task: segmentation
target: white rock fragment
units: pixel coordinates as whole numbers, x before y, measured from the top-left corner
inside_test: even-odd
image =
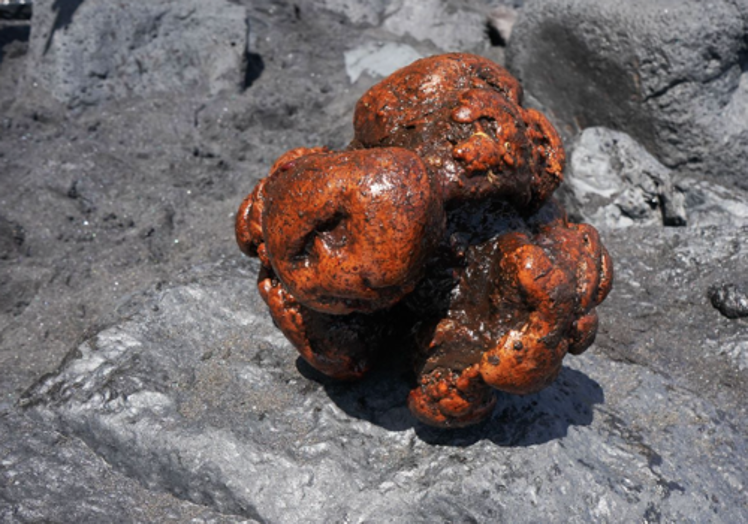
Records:
[[[385,77],[399,69],[423,57],[409,45],[390,42],[384,43],[369,42],[344,53],[345,68],[352,84],[364,73],[377,77]]]

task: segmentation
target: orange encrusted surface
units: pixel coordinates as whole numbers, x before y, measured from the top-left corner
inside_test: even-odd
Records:
[[[594,227],[569,223],[562,207],[550,197],[563,179],[565,156],[559,136],[542,113],[521,107],[521,86],[506,70],[482,57],[455,53],[418,60],[371,88],[356,104],[353,140],[344,152],[320,147],[294,149],[282,155],[241,205],[236,220],[236,240],[244,253],[261,259],[258,288],[277,325],[308,363],[330,377],[349,380],[362,377],[393,344],[409,352],[418,379],[407,400],[412,413],[422,422],[439,427],[460,427],[488,418],[496,401],[492,389],[518,394],[534,393],[556,379],[566,353],[579,354],[593,343],[599,322],[595,308],[611,291],[613,265]]]

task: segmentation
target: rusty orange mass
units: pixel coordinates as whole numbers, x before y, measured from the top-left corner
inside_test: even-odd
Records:
[[[412,413],[424,423],[442,427],[460,427],[479,422],[491,414],[495,402],[494,389],[516,394],[536,393],[556,379],[566,353],[579,354],[593,343],[599,322],[595,309],[612,289],[613,265],[594,227],[568,222],[564,209],[550,196],[562,181],[565,155],[559,136],[542,113],[521,107],[522,87],[505,69],[480,56],[455,53],[422,59],[398,71],[366,92],[355,107],[354,138],[346,150],[334,152],[322,147],[294,149],[282,155],[242,203],[236,218],[236,239],[243,252],[261,260],[258,288],[275,322],[307,362],[326,375],[340,379],[360,379],[394,345],[409,353],[418,378],[407,400]]]

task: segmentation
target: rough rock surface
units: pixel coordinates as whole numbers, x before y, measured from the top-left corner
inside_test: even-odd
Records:
[[[355,83],[364,72],[373,77],[385,77],[419,59],[424,57],[409,45],[390,42],[369,42],[344,53],[346,71],[351,83]]]
[[[663,165],[627,134],[601,127],[592,127],[584,130],[573,139],[568,147],[569,160],[566,172],[566,184],[561,188],[560,195],[572,217],[602,228],[617,228],[661,224],[668,226],[683,226],[687,224],[699,227],[719,224],[737,226],[748,224],[748,194],[737,189],[731,190],[714,182],[708,183],[701,177],[685,175],[678,176]],[[675,184],[672,178],[679,178]]]
[[[97,103],[105,99],[149,95],[160,92],[176,92],[199,88],[214,94],[223,90],[239,90],[243,82],[242,67],[245,53],[247,31],[245,9],[224,0],[158,0],[140,3],[135,10],[131,4],[104,0],[70,1],[36,0],[30,52],[31,57],[25,89],[46,89],[58,100],[72,106]],[[191,38],[185,38],[184,33],[191,33]]]
[[[410,378],[378,378],[353,387],[325,381],[305,368],[299,376],[292,351],[254,307],[252,266],[238,254],[231,229],[238,202],[284,150],[311,143],[340,148],[348,142],[353,104],[373,81],[366,73],[352,84],[345,70],[344,52],[380,42],[403,43],[424,56],[442,51],[430,41],[383,30],[379,2],[242,0],[178,3],[198,6],[195,13],[139,51],[155,57],[172,49],[224,52],[225,46],[182,24],[198,16],[208,28],[220,18],[222,37],[249,22],[249,51],[233,72],[212,84],[202,61],[192,71],[202,80],[175,86],[171,66],[151,69],[139,95],[120,82],[127,70],[112,69],[107,79],[88,77],[85,69],[49,69],[63,57],[62,42],[86,51],[107,42],[71,42],[69,37],[100,38],[99,30],[82,31],[99,2],[38,1],[32,23],[50,27],[62,3],[79,8],[62,19],[46,56],[40,57],[48,32],[17,23],[0,26],[0,456],[0,522],[252,522],[254,510],[268,522],[282,504],[300,504],[312,515],[366,501],[349,515],[370,513],[373,521],[397,520],[409,514],[430,522],[526,520],[591,522],[621,520],[739,522],[748,520],[745,503],[748,363],[747,318],[728,319],[710,304],[709,287],[727,282],[746,289],[746,224],[736,220],[747,201],[732,187],[719,188],[708,178],[672,176],[686,196],[689,226],[663,229],[659,224],[601,232],[619,270],[615,288],[600,313],[601,329],[596,345],[543,394],[525,399],[504,397],[491,422],[471,432],[444,434],[413,424],[401,399]],[[256,477],[238,467],[255,458],[276,458],[282,475],[304,474],[287,484],[298,489],[284,498],[246,488],[290,477],[272,477],[269,464],[253,464]],[[125,37],[162,2],[119,0],[104,7],[132,11],[117,19],[117,39]],[[16,404],[22,392],[58,365],[74,347],[62,370],[33,389],[34,405],[22,410]],[[335,483],[319,502],[309,498],[334,476],[361,483]],[[143,346],[118,349],[112,339],[119,332],[136,338]],[[454,2],[455,9],[477,12],[497,2]],[[248,318],[269,338],[252,347]],[[78,86],[107,86],[84,96],[61,82],[66,79]],[[139,358],[92,365],[99,355]],[[502,58],[487,36],[481,52]],[[428,12],[412,23],[434,25],[438,20]],[[35,90],[24,72],[42,77]],[[149,449],[171,450],[174,454],[144,455]],[[101,352],[75,354],[91,347],[99,343]],[[220,513],[217,507],[229,508],[245,516]],[[207,330],[229,327],[236,336]],[[65,387],[57,392],[44,389],[53,382]],[[157,369],[177,373],[169,376],[148,373]],[[92,389],[75,388],[73,376]],[[234,71],[246,89],[234,87]],[[102,397],[118,389],[126,395]],[[98,381],[109,373],[109,386]]]
[[[720,283],[733,283],[742,288],[747,277],[746,264],[748,257],[748,224],[732,225],[678,228],[634,228],[610,230],[602,234],[616,265],[616,278],[614,290],[599,312],[601,319],[612,319],[598,334],[596,346],[614,359],[637,363],[666,373],[690,389],[715,400],[721,409],[734,414],[734,423],[745,427],[747,406],[741,400],[748,390],[744,377],[748,367],[748,323],[746,319],[732,320],[723,316],[710,302],[710,287]]]
[[[551,113],[570,136],[585,127],[603,126],[626,132],[649,149],[666,166],[703,174],[724,184],[748,188],[748,74],[748,5],[744,0],[684,1],[552,0],[527,3],[514,27],[508,51],[509,66],[523,84]]]
[[[1,216],[0,217],[0,259],[8,259],[12,257],[21,250],[25,237],[25,232],[21,226],[8,220]]]
[[[566,179],[567,187],[573,194],[576,201],[572,203],[570,212],[594,225],[610,227],[626,227],[636,224],[652,224],[665,222],[666,225],[686,225],[685,196],[673,187],[670,170],[661,164],[639,144],[626,134],[603,128],[586,128],[569,147],[569,162]]]
[[[112,467],[82,441],[36,423],[17,413],[0,415],[0,523],[29,522],[75,522],[80,523],[113,522],[135,522],[176,523],[184,522],[224,524],[246,522],[244,518],[221,514],[206,507],[187,502],[167,494],[150,491],[135,480],[113,471]]]
[[[446,521],[533,520],[612,520],[623,512],[642,521],[653,518],[740,521],[748,512],[743,495],[746,437],[712,402],[645,366],[611,360],[598,353],[572,361],[555,384],[539,394],[524,397],[502,396],[492,418],[478,429],[444,432],[416,424],[401,401],[409,385],[400,372],[393,378],[376,375],[358,384],[340,384],[323,379],[298,361],[293,350],[273,325],[257,295],[245,285],[257,269],[249,261],[246,268],[214,268],[195,275],[193,282],[162,292],[144,311],[80,344],[58,373],[42,380],[23,400],[31,413],[82,439],[108,462],[154,491],[164,491],[220,512],[268,522],[405,519]]]
[[[368,86],[362,81],[352,88],[343,66],[343,55],[347,48],[377,39],[329,14],[303,11],[297,16],[293,6],[257,1],[245,13],[255,34],[253,48],[264,68],[251,87],[240,93],[230,90],[213,95],[197,86],[189,91],[100,100],[73,113],[43,89],[28,90],[15,74],[30,67],[36,55],[6,53],[0,65],[0,79],[11,87],[0,92],[3,113],[0,123],[0,202],[2,256],[0,260],[0,367],[13,371],[0,374],[0,403],[11,404],[36,376],[51,370],[82,334],[131,311],[129,304],[174,278],[173,272],[196,263],[235,255],[232,225],[238,195],[245,193],[283,151],[307,142],[343,147],[347,141],[354,103]],[[37,4],[35,20],[54,17],[50,4]],[[45,34],[34,31],[26,48],[43,45]],[[117,3],[137,12],[142,2]],[[194,33],[182,33],[191,45],[199,45]],[[17,48],[16,39],[2,49]],[[69,30],[79,22],[75,12]],[[432,53],[437,49],[425,47],[421,52]],[[160,70],[168,82],[169,69]]]
[[[734,319],[744,317],[748,317],[748,295],[734,284],[730,283],[711,287],[709,292],[710,298],[713,306],[719,310],[722,314],[728,318]]]
[[[390,0],[313,0],[309,3],[315,7],[344,15],[349,20],[354,24],[358,24],[379,25],[382,17]]]
[[[430,40],[441,49],[445,51],[464,51],[471,50],[482,45],[486,40],[485,35],[486,15],[478,10],[464,7],[466,3],[458,0],[391,0],[385,12],[384,29],[401,36],[409,35],[418,40]],[[462,3],[463,9],[458,8]]]

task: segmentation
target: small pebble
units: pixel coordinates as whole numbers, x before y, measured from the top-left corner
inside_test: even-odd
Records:
[[[710,287],[709,292],[709,297],[713,306],[721,312],[725,317],[733,319],[744,317],[748,317],[748,294],[733,284],[727,283]]]

